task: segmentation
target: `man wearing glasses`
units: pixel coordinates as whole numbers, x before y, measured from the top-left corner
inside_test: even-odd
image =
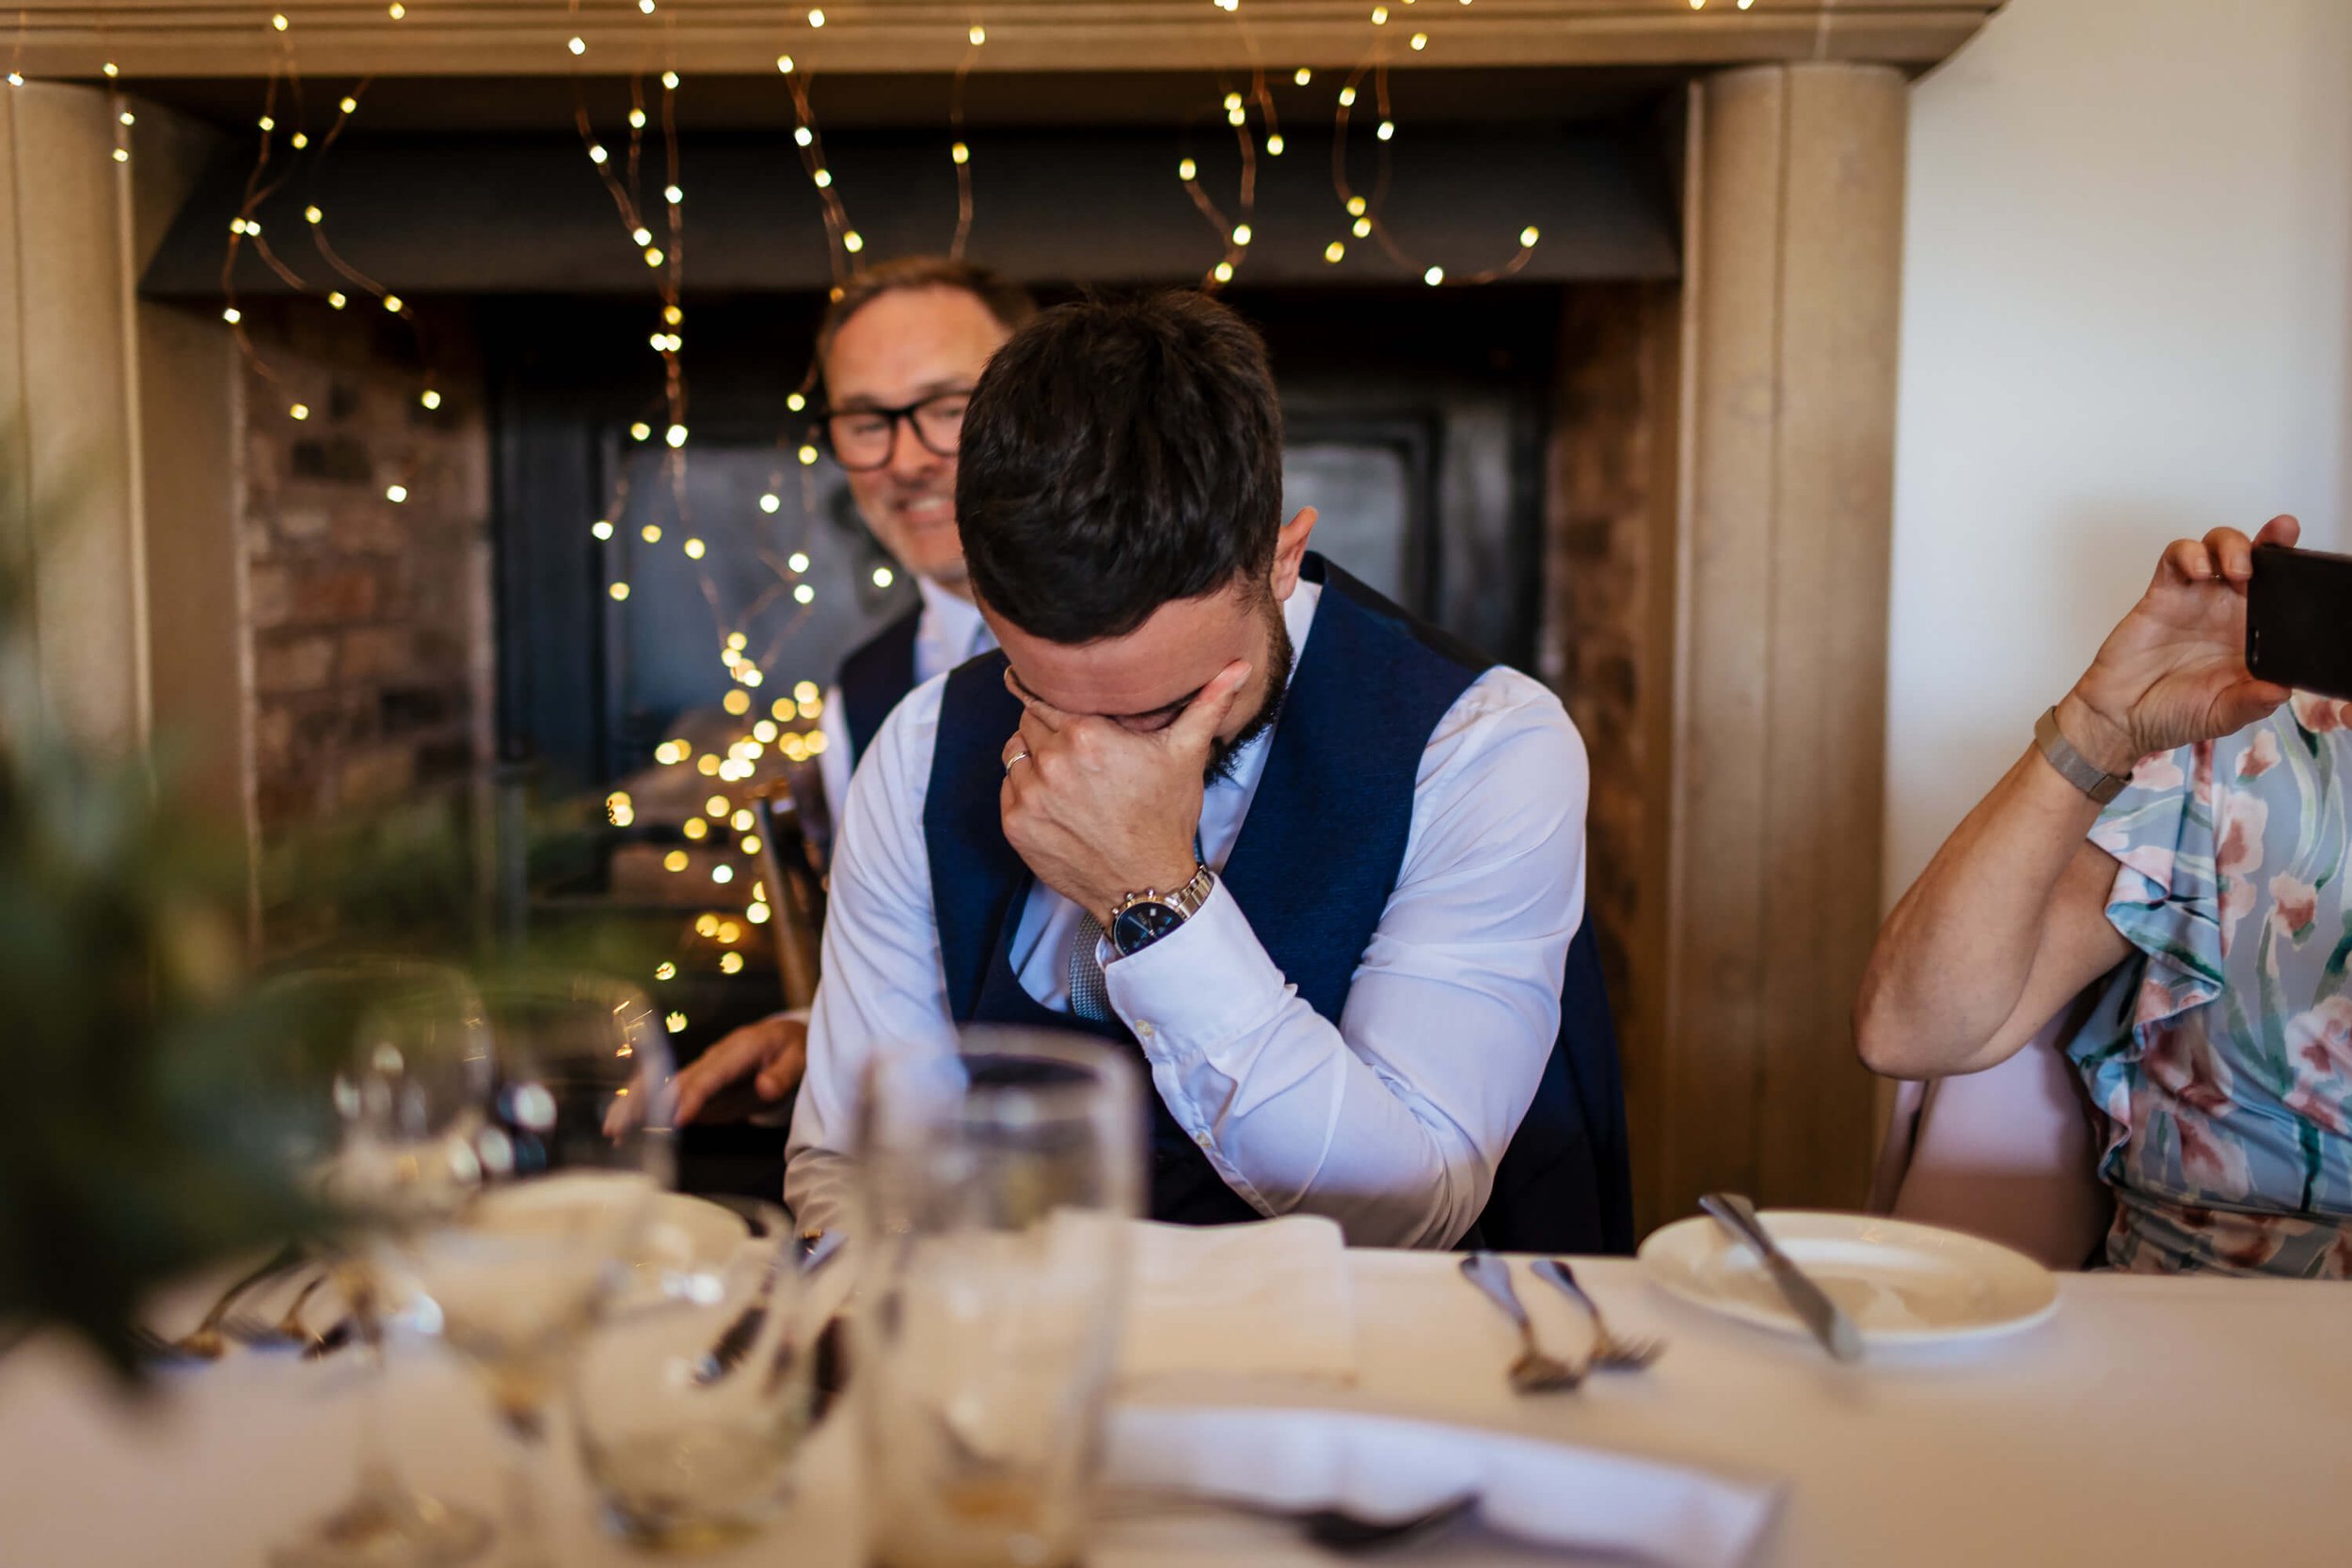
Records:
[[[989,357],[1036,309],[1026,291],[983,267],[938,257],[908,257],[866,268],[834,297],[818,327],[815,351],[822,384],[818,438],[845,472],[859,513],[884,547],[915,580],[920,603],[846,657],[819,718],[828,743],[818,760],[830,813],[837,822],[856,762],[898,701],[917,685],[996,646],[973,600],[960,543],[954,503],[959,439],[965,403]],[[679,1074],[678,1120],[691,1120],[718,1089],[751,1073],[762,1100],[778,1101],[798,1083],[803,1057],[806,1020],[780,1013],[732,1032]]]

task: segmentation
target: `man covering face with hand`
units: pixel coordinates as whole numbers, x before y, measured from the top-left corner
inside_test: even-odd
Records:
[[[1449,1245],[1467,1238],[1594,1250],[1624,1245],[1622,1114],[1604,1006],[1579,1002],[1563,1035],[1563,981],[1591,973],[1582,917],[1584,752],[1556,697],[1406,615],[1308,550],[1314,513],[1282,516],[1280,416],[1262,341],[1231,311],[1196,294],[1058,307],[1025,325],[992,357],[963,418],[956,508],[972,588],[1001,650],[919,688],[885,722],[851,787],[837,842],[823,967],[788,1159],[787,1195],[806,1229],[838,1224],[864,1057],[879,1047],[951,1050],[960,1024],[1001,1022],[1082,1028],[1140,1053],[1152,1076],[1151,1209],[1157,1219],[1215,1224],[1303,1211],[1335,1217],[1357,1244]]]

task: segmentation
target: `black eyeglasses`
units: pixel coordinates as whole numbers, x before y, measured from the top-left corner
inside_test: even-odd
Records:
[[[856,471],[877,470],[891,462],[899,423],[906,422],[922,447],[938,457],[956,456],[964,415],[971,394],[968,388],[940,393],[908,405],[822,412],[817,421],[825,445],[841,467]]]

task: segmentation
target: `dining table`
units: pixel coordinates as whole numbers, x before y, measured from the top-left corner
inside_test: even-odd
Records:
[[[1869,1353],[1837,1365],[1807,1339],[1729,1319],[1665,1294],[1632,1258],[1575,1259],[1572,1265],[1619,1334],[1661,1337],[1666,1350],[1645,1370],[1594,1373],[1576,1390],[1515,1395],[1503,1378],[1519,1336],[1444,1255],[1355,1248],[1344,1254],[1355,1376],[1309,1385],[1267,1371],[1158,1382],[1120,1395],[1128,1402],[1297,1403],[1417,1418],[1664,1461],[1776,1486],[1777,1505],[1754,1560],[1785,1568],[2083,1563],[2337,1565],[2352,1560],[2340,1504],[2352,1485],[2352,1289],[2341,1284],[2087,1273],[2060,1275],[2056,1312],[2010,1336]],[[213,1364],[164,1368],[134,1393],[75,1342],[43,1332],[0,1354],[0,1562],[10,1568],[260,1568],[270,1545],[348,1490],[370,1370],[359,1354],[310,1361],[283,1353],[238,1351]],[[428,1338],[399,1342],[380,1393],[399,1464],[422,1487],[491,1510],[499,1497],[501,1435],[467,1372]],[[844,1401],[802,1447],[792,1499],[763,1531],[691,1559],[711,1568],[859,1568],[861,1556],[854,1410]],[[1331,1561],[1286,1524],[1210,1507],[1104,1516],[1087,1559],[1092,1568]],[[605,1532],[564,1433],[550,1444],[547,1510],[555,1562],[573,1568],[638,1563],[646,1556]],[[1501,1566],[1575,1560],[1469,1525],[1395,1550],[1391,1560]],[[1563,1294],[1537,1284],[1518,1259],[1514,1274],[1542,1340],[1575,1353],[1589,1342],[1589,1319]]]

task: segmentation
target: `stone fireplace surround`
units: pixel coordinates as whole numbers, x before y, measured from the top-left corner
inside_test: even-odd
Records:
[[[1645,1221],[1672,1216],[1709,1187],[1742,1187],[1768,1203],[1852,1204],[1862,1195],[1875,1116],[1870,1080],[1852,1063],[1844,1017],[1877,912],[1887,534],[1905,82],[1924,54],[1855,49],[1848,63],[1813,63],[1798,58],[1705,75],[1702,58],[1681,59],[1681,268],[1677,281],[1591,283],[1566,296],[1549,472],[1547,616],[1539,664],[1568,699],[1593,754],[1591,912],[1613,951]],[[297,310],[259,316],[293,372],[320,385],[310,431],[258,433],[246,411],[260,396],[214,317],[135,295],[129,287],[203,168],[207,131],[145,111],[136,178],[104,166],[112,119],[97,91],[39,84],[8,96],[0,139],[10,179],[0,203],[26,238],[1,280],[0,367],[27,413],[8,467],[18,505],[59,495],[69,451],[119,452],[75,504],[98,523],[45,564],[42,657],[61,706],[102,740],[171,729],[208,739],[190,794],[254,832],[323,803],[401,790],[480,755],[486,742],[485,442],[462,369],[444,378],[452,415],[420,438],[367,348],[317,337]],[[423,461],[397,547],[355,478],[374,444],[397,439]],[[314,741],[341,736],[332,765]]]

